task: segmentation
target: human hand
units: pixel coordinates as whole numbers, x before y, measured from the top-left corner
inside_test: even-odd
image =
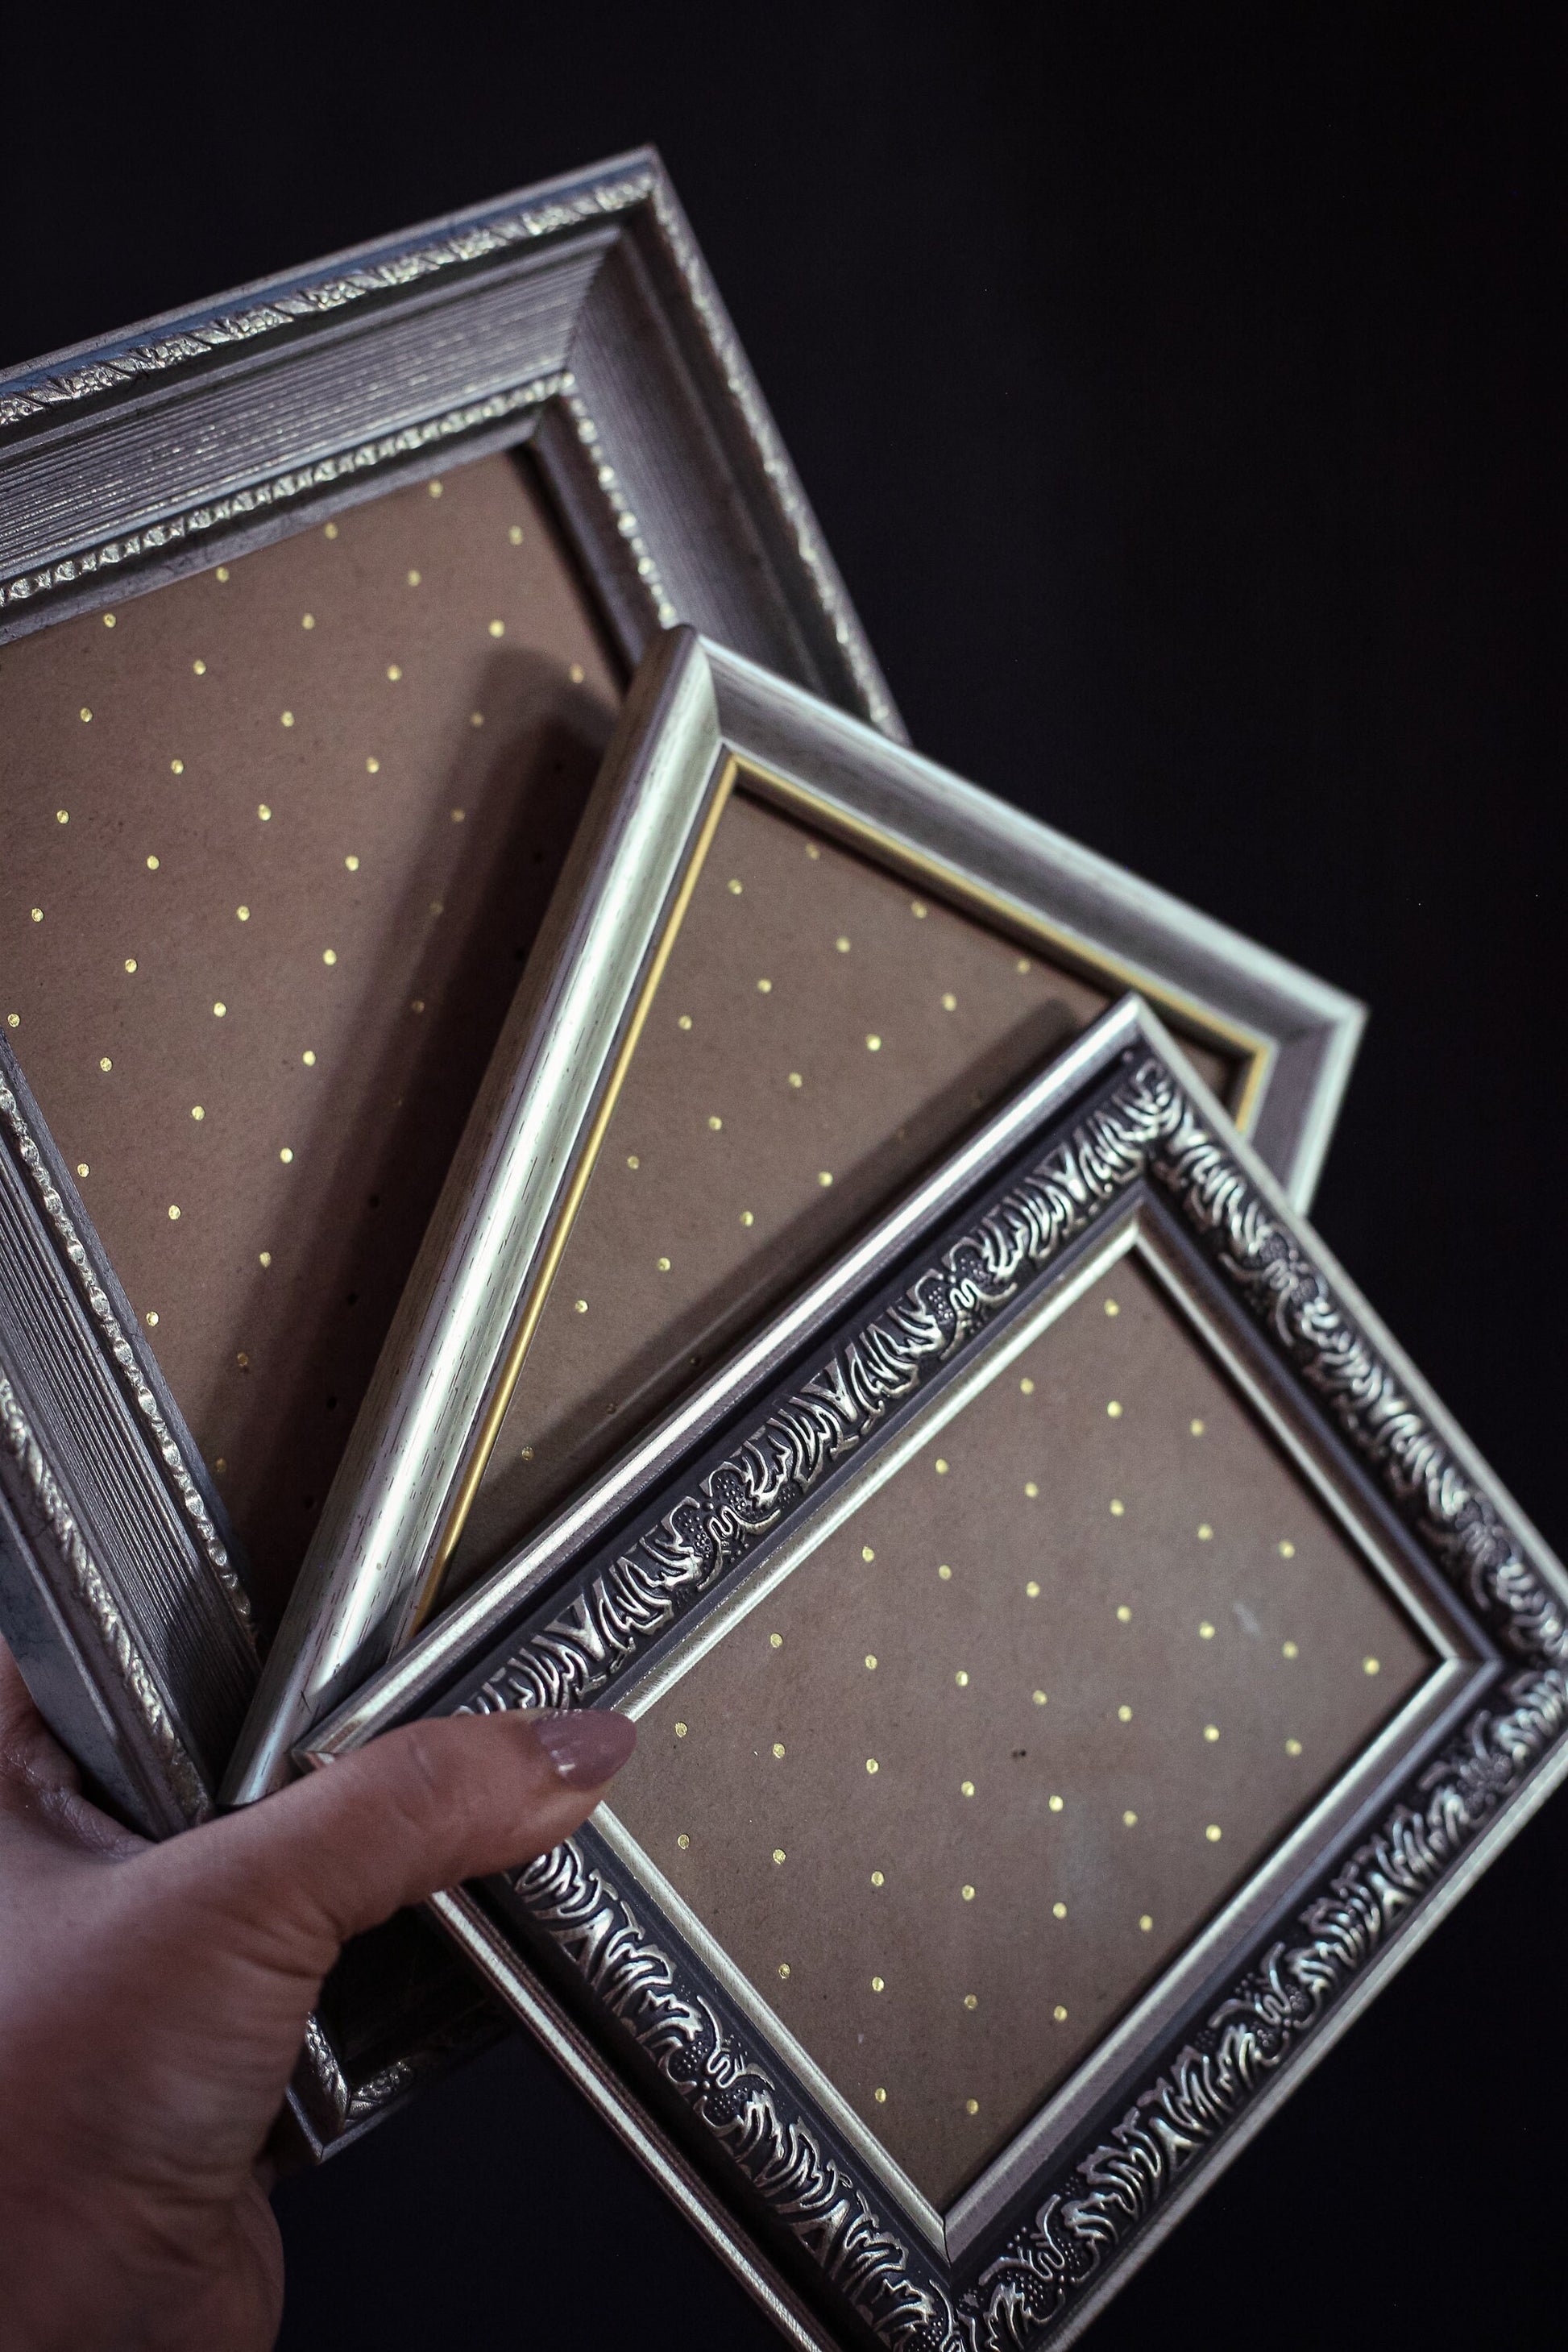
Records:
[[[581,1824],[636,1742],[632,1724],[616,1714],[454,1717],[405,1727],[260,1803],[153,1846],[121,1829],[82,1797],[76,1769],[45,1727],[5,1646],[0,1643],[0,2347],[11,2352],[267,2352],[279,2326],[283,2286],[281,2245],[258,2166],[322,1981],[343,1940],[437,1889],[518,1864],[560,1843]]]

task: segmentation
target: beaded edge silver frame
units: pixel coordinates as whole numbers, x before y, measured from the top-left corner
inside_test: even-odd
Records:
[[[1482,1637],[1496,1691],[1404,1765],[1398,1794],[1314,1864],[1310,1893],[1166,2046],[1151,2046],[1138,2087],[1033,2184],[1021,2210],[957,2279],[902,2227],[841,2139],[791,2097],[788,2069],[657,1927],[658,1901],[592,1830],[486,1893],[455,1890],[434,1906],[461,1946],[632,2142],[719,2250],[746,2274],[780,2252],[795,2296],[774,2273],[761,2298],[798,2343],[858,2340],[861,2327],[896,2352],[1014,2352],[1071,2339],[1562,1778],[1568,1754],[1568,1585],[1563,1571],[1150,1015],[1135,1000],[1111,1013],[1066,1062],[1115,1079],[1036,1167],[1034,1197],[984,1220],[880,1319],[891,1359],[942,1360],[1061,1249],[1145,1185],[1161,1195],[1265,1347],[1278,1376],[1318,1417]],[[312,1740],[308,1760],[322,1763],[397,1720],[457,1706],[604,1704],[703,1593],[717,1591],[750,1553],[762,1498],[746,1491],[761,1466],[733,1455],[661,1525],[662,1574],[626,1559],[589,1585],[558,1585],[522,1646],[458,1649],[440,1627]],[[826,1476],[833,1440],[878,1393],[874,1378],[846,1419],[845,1391],[819,1380],[791,1410],[815,1423]],[[685,2116],[669,2130],[616,2058],[635,2046]],[[584,1997],[561,2003],[530,1948],[553,1946]],[[714,2217],[712,2190],[732,2173],[729,2213]],[[748,2205],[768,2216],[755,2243]]]

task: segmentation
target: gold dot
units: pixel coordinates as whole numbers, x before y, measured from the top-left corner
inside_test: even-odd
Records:
[[[460,807],[453,807],[450,812],[450,820],[455,824],[459,824],[465,822],[465,811]]]
[[[671,1260],[667,1256],[660,1256],[657,1262],[658,1270],[664,1272],[669,1271],[671,1267]]]
[[[690,1841],[689,1833],[679,1832],[677,1838],[677,1843],[679,1848],[683,1851],[688,1850],[689,1846]]]
[[[773,1754],[775,1759],[783,1759],[786,1752],[784,1743],[775,1741],[773,1746]]]
[[[1109,1298],[1104,1301],[1104,1311],[1108,1318],[1116,1318],[1120,1312],[1120,1307],[1116,1300]]]
[[[1040,1689],[1035,1689],[1031,1695],[1033,1704],[1038,1706],[1045,1706],[1047,1703],[1047,1696],[1046,1692]]]
[[[928,908],[922,901],[913,900],[910,904],[910,912],[918,919],[923,919],[927,916]]]
[[[509,539],[510,543],[515,546],[522,544],[523,533],[521,526],[514,524],[509,528]]]
[[[1218,1824],[1211,1824],[1206,1827],[1205,1834],[1207,1841],[1212,1843],[1217,1843],[1222,1839],[1222,1830]]]
[[[406,584],[413,588],[421,584],[421,574],[417,569],[410,569],[406,574]]]
[[[389,682],[399,682],[403,675],[400,666],[396,664],[392,664],[387,667],[385,675]]]
[[[1119,1517],[1125,1515],[1125,1503],[1119,1498],[1112,1498],[1110,1503],[1109,1509],[1110,1515]]]
[[[1058,2004],[1053,2008],[1053,2018],[1058,2023],[1067,2021],[1068,2012],[1065,2005]]]
[[[379,772],[381,764],[379,759],[373,755],[367,758],[365,762],[366,772],[373,775]]]
[[[155,855],[149,855],[145,860],[148,871],[158,871],[160,866],[160,858]]]
[[[220,1474],[225,1473],[227,1467],[226,1460],[222,1457],[218,1457],[214,1465],[215,1470]]]
[[[775,1649],[782,1647],[784,1638],[781,1633],[773,1633],[769,1635],[770,1646]]]
[[[478,709],[470,713],[469,721],[470,727],[476,729],[482,728],[485,722],[484,714]]]
[[[971,2116],[976,2116],[979,2111],[979,2102],[972,2097],[965,2101],[965,2112]]]
[[[1135,1811],[1130,1809],[1123,1811],[1122,1817],[1123,1826],[1131,1827],[1137,1825],[1138,1816]]]
[[[756,986],[757,992],[764,994],[771,993],[773,985],[770,979],[763,977],[757,980]]]
[[[967,1671],[961,1669],[955,1672],[954,1680],[957,1686],[963,1688],[968,1686],[970,1678]]]
[[[1376,1657],[1369,1656],[1363,1659],[1363,1672],[1369,1676],[1374,1676],[1381,1672],[1380,1662]]]
[[[935,1462],[934,1466],[937,1475],[948,1475],[949,1464],[945,1458],[938,1457]]]
[[[194,674],[199,677],[205,674],[206,667],[205,661],[198,658],[193,661],[192,667]]]
[[[571,682],[575,685],[584,684],[585,672],[582,664],[574,662],[570,667],[568,674]]]
[[[107,628],[113,628],[116,625],[117,616],[112,613],[105,613],[102,616],[102,625]]]
[[[1058,1920],[1064,1919],[1068,1915],[1068,1907],[1065,1902],[1058,1900],[1053,1904],[1052,1908],[1053,1915]]]
[[[294,715],[291,710],[286,709],[280,713],[280,724],[287,729],[291,729],[294,724]]]
[[[301,1057],[304,1066],[313,1067],[317,1060],[316,1053],[311,1049],[304,1049]]]
[[[823,1188],[830,1188],[834,1181],[831,1171],[820,1171],[817,1180],[819,1186]]]
[[[803,1076],[798,1072],[793,1071],[788,1074],[787,1082],[792,1088],[800,1089],[804,1084]]]
[[[272,1263],[272,1254],[268,1251],[261,1251],[258,1256],[258,1262],[264,1269],[269,1268]]]
[[[1153,1924],[1152,1916],[1145,1913],[1140,1916],[1138,1923],[1139,1927],[1142,1932],[1148,1933],[1152,1931]]]
[[[84,1161],[77,1163],[76,1172],[79,1178],[87,1178],[90,1172],[89,1164]]]
[[[282,1147],[279,1150],[279,1156],[281,1162],[286,1165],[291,1164],[294,1157],[293,1150],[289,1147]]]
[[[1033,1599],[1039,1597],[1042,1589],[1037,1580],[1029,1580],[1026,1584],[1025,1589],[1026,1597]]]
[[[1201,1621],[1198,1628],[1199,1637],[1206,1641],[1214,1638],[1215,1630],[1212,1622],[1205,1621]]]
[[[307,613],[301,616],[301,626],[307,630],[312,630],[315,625],[315,620],[313,614]]]
[[[170,1222],[178,1222],[181,1215],[181,1210],[177,1204],[170,1204],[167,1213]]]
[[[869,1671],[876,1671],[878,1664],[878,1657],[873,1654],[867,1654],[864,1662],[866,1668]]]
[[[171,772],[177,776],[183,774],[184,771],[184,762],[179,759],[173,759],[170,762]]]
[[[107,1073],[112,1070],[112,1063],[110,1058],[103,1055],[100,1060],[99,1066],[101,1072]]]
[[[216,579],[221,583],[226,583],[230,576],[229,567],[226,565],[219,565],[216,569]]]
[[[1108,1416],[1113,1419],[1121,1417],[1124,1409],[1119,1401],[1112,1400],[1108,1402],[1106,1409]]]
[[[868,1050],[873,1053],[879,1052],[881,1047],[882,1041],[879,1035],[870,1032],[866,1038],[866,1044]]]
[[[439,918],[444,912],[444,903],[439,900],[430,902],[429,912],[433,918]]]
[[[249,1360],[247,1353],[242,1350],[237,1354],[237,1363],[239,1368],[248,1369]]]
[[[1299,1654],[1299,1645],[1292,1640],[1289,1640],[1282,1643],[1282,1655],[1289,1660],[1294,1660]]]
[[[865,1768],[868,1774],[874,1776],[879,1772],[879,1767],[877,1759],[869,1757],[866,1761]]]
[[[422,1014],[426,1007],[426,1001],[422,999],[413,999],[411,1003],[410,1010],[416,1014]]]
[[[258,804],[257,812],[258,820],[265,823],[270,821],[272,811],[269,805],[264,803]]]
[[[937,1573],[941,1580],[952,1580],[952,1571],[951,1565],[944,1563],[938,1566]]]
[[[973,1798],[975,1793],[975,1784],[971,1780],[963,1780],[960,1785],[962,1794],[966,1798]]]
[[[68,824],[68,812],[62,808],[56,811],[57,823],[62,825]]]
[[[428,496],[433,499],[438,499],[442,494],[443,485],[439,478],[434,478],[427,484]]]
[[[1285,1752],[1291,1757],[1299,1757],[1302,1752],[1302,1744],[1300,1739],[1293,1737],[1288,1738],[1285,1742]]]
[[[1212,1539],[1214,1532],[1212,1526],[1207,1523],[1201,1523],[1196,1530],[1198,1541],[1207,1541]]]
[[[721,1118],[716,1115],[708,1116],[707,1124],[710,1130],[715,1132],[721,1131],[722,1124]]]
[[[1277,1546],[1280,1557],[1286,1559],[1294,1559],[1296,1549],[1294,1544],[1288,1540],[1283,1540]]]
[[[588,1310],[588,1302],[585,1297],[579,1297],[574,1302],[574,1311],[580,1314],[585,1314]]]
[[[33,923],[41,923],[44,919],[44,910],[38,907],[34,907],[30,911]]]
[[[145,1315],[144,1320],[151,1328],[158,1326],[160,1318],[157,1310],[148,1310]]]
[[[870,1873],[870,1882],[874,1887],[881,1887],[885,1883],[885,1874],[879,1868]]]
[[[79,709],[79,716],[82,723],[90,723],[93,715],[90,708],[84,706]]]
[[[870,1989],[877,1993],[882,1992],[885,1989],[885,1980],[879,1976],[874,1975],[870,1979]]]
[[[684,1031],[689,1031],[692,1026],[692,1020],[690,1014],[683,1014],[678,1017],[677,1026]]]
[[[1131,1721],[1132,1710],[1129,1705],[1121,1704],[1117,1710],[1119,1720],[1124,1723]]]
[[[1119,1622],[1127,1623],[1131,1622],[1132,1613],[1129,1604],[1123,1603],[1118,1605],[1115,1612]]]
[[[637,1154],[627,1155],[626,1163],[629,1170],[636,1171],[640,1167],[640,1160]]]
[[[738,896],[742,894],[742,884],[738,878],[731,877],[727,885],[728,891],[732,895]]]
[[[965,1884],[961,1889],[962,1899],[965,1902],[972,1902],[975,1896],[975,1889],[973,1885]]]
[[[741,1213],[740,1221],[743,1227],[751,1227],[754,1223],[754,1213],[748,1210]]]
[[[861,1555],[863,1561],[869,1563],[874,1561],[876,1556],[873,1549],[868,1546],[862,1546]]]
[[[1216,1726],[1210,1724],[1204,1727],[1204,1737],[1206,1742],[1213,1743],[1217,1741],[1220,1737],[1219,1729]]]
[[[492,619],[488,625],[489,635],[493,638],[499,638],[504,635],[504,623],[499,619]]]
[[[520,1459],[525,1462],[530,1461],[533,1458],[534,1449],[531,1445],[525,1445],[521,1449]]]
[[[679,1738],[686,1738],[689,1727],[685,1722],[678,1720],[674,1726],[675,1737]]]
[[[348,854],[344,859],[345,869],[352,873],[359,870],[361,861],[358,856],[354,854]]]
[[[847,953],[850,951],[851,943],[848,938],[841,935],[837,940],[835,944],[838,952]]]
[[[1205,1433],[1205,1425],[1202,1419],[1193,1419],[1189,1424],[1191,1434],[1195,1437],[1202,1436]]]
[[[790,1966],[786,1963],[780,1963],[778,1969],[778,1973],[781,1979],[787,1979],[790,1976]]]
[[[20,1015],[13,1012],[6,1014],[6,1024],[14,1029],[20,1026]]]
[[[784,1849],[775,1847],[773,1851],[773,1860],[775,1865],[782,1865],[787,1858]]]
[[[194,1121],[200,1122],[205,1119],[205,1109],[202,1105],[198,1104],[192,1107],[191,1116]]]
[[[876,2103],[879,2105],[886,2103],[888,2095],[885,2087],[879,2087],[874,2090],[873,2096]]]
[[[951,1013],[956,1011],[958,1001],[956,995],[951,992],[947,992],[942,994],[941,1001],[943,1011]]]

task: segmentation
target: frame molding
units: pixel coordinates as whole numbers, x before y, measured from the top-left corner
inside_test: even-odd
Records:
[[[1298,1217],[1145,1006],[1120,1005],[927,1189],[917,1219],[881,1237],[903,1266],[868,1297],[867,1274],[887,1272],[889,1250],[862,1252],[854,1318],[765,1383],[755,1349],[730,1374],[726,1436],[699,1454],[674,1415],[657,1472],[619,1495],[618,1530],[596,1547],[564,1538],[551,1573],[502,1570],[467,1602],[468,1633],[441,1623],[310,1741],[307,1759],[320,1764],[415,1714],[628,1700],[677,1640],[781,1541],[794,1514],[820,1514],[866,1440],[887,1446],[988,1331],[1003,1331],[1141,1196],[1183,1237],[1271,1386],[1289,1399],[1356,1508],[1393,1538],[1461,1633],[1474,1667],[1440,1713],[1404,1738],[1377,1786],[1303,1853],[1289,1896],[1250,1922],[1198,2000],[1153,2020],[1119,2080],[1073,2125],[1069,2141],[944,2253],[906,2219],[800,2078],[660,1913],[658,1896],[596,1827],[507,1878],[439,1898],[435,1909],[507,1999],[549,2041],[521,1987],[527,1979],[572,2014],[619,2083],[599,2104],[638,2112],[685,2179],[675,2193],[723,2253],[703,2203],[714,2194],[817,2311],[833,2339],[951,2352],[1011,2352],[1068,2341],[1568,1769],[1568,1580],[1329,1255]],[[823,1285],[790,1339],[810,1339],[848,1295]]]
[[[430,1608],[505,1409],[646,1011],[725,798],[737,783],[779,802],[1015,937],[1152,997],[1194,1034],[1247,1053],[1246,1109],[1289,1184],[1308,1191],[1341,1097],[1363,1015],[1353,1001],[735,654],[676,627],[646,656],[608,751],[575,846],[408,1286],[273,1651],[224,1792],[232,1802],[252,1800],[289,1775],[289,1751],[309,1727],[406,1642]]]

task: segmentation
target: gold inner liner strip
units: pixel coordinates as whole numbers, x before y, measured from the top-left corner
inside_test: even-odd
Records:
[[[435,1604],[445,1571],[460,1538],[499,1434],[554,1277],[597,1160],[626,1074],[738,772],[738,761],[729,756],[692,845],[663,929],[646,971],[612,1066],[532,1281],[525,1296],[518,1323],[410,1620],[409,1633],[418,1632]]]
[[[880,866],[921,880],[935,898],[984,916],[990,929],[1025,943],[1047,948],[1066,965],[1089,978],[1111,980],[1121,989],[1134,989],[1191,1038],[1234,1056],[1240,1066],[1239,1080],[1226,1107],[1238,1129],[1247,1134],[1255,1119],[1276,1053],[1272,1042],[1107,951],[1095,949],[1041,915],[1035,914],[868,820],[857,817],[802,784],[749,760],[737,765],[741,785],[754,784],[763,796],[809,818],[822,832],[870,853]]]

